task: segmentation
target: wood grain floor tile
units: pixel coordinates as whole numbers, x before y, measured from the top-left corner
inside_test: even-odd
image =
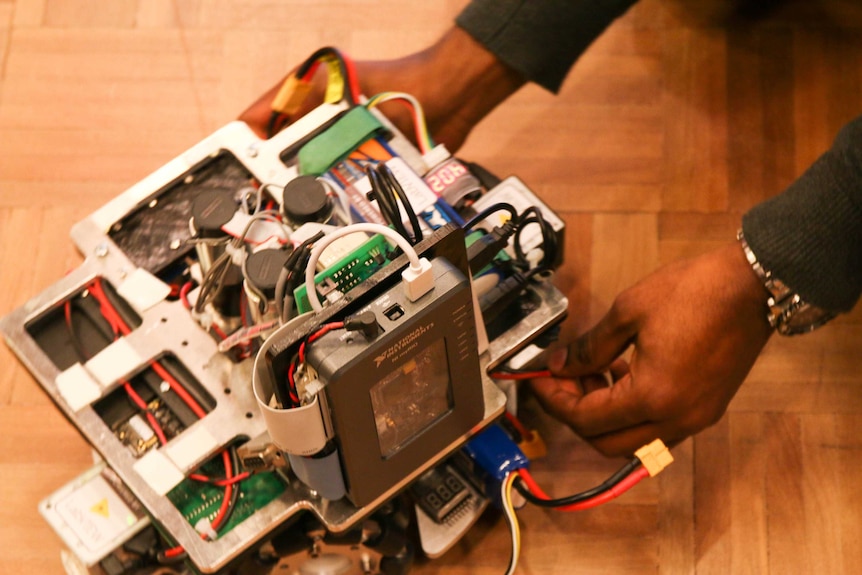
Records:
[[[744,210],[783,189],[829,147],[840,127],[862,111],[862,5],[848,0],[737,0],[642,0],[602,36],[576,65],[557,95],[529,85],[488,116],[471,135],[459,154],[503,176],[517,174],[566,220],[566,265],[554,280],[572,302],[562,335],[570,340],[602,315],[618,293],[660,265],[704,253],[731,242]],[[392,58],[423,48],[440,36],[467,1],[377,0],[115,0],[0,0],[0,242],[0,316],[8,312],[82,262],[68,238],[71,225],[223,124],[319,46],[336,44],[357,58]],[[563,514],[526,506],[520,513],[524,540],[519,572],[525,574],[856,574],[862,558],[862,342],[862,306],[822,330],[800,338],[772,338],[720,423],[674,449],[677,460],[659,479],[645,482],[615,502],[585,513]],[[0,572],[59,573],[61,543],[36,511],[38,501],[91,465],[90,449],[4,345],[0,350],[0,476],[16,480],[0,483]],[[545,437],[552,455],[533,463],[534,476],[550,491],[560,495],[587,488],[616,471],[621,461],[602,458],[568,429],[548,417],[528,394],[522,394],[522,418]],[[489,575],[504,571],[511,542],[501,516],[490,513],[444,558],[417,563],[416,574]]]

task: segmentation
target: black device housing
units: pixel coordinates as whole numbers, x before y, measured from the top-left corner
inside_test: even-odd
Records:
[[[444,258],[436,258],[431,262],[435,280],[435,288],[414,302],[409,300],[400,284],[391,288],[358,313],[374,313],[381,328],[379,335],[370,339],[358,332],[333,331],[315,341],[308,350],[308,362],[325,386],[322,392],[338,445],[348,496],[357,507],[368,504],[433,459],[470,431],[484,416],[483,388],[479,364],[475,317],[469,280]]]

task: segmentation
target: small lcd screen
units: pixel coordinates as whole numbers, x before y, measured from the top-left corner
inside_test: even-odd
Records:
[[[440,339],[421,351],[409,361],[387,375],[372,388],[370,392],[381,454],[386,458],[396,453],[406,444],[452,408],[449,370],[444,339]]]

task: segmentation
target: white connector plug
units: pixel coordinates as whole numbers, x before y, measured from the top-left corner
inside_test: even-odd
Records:
[[[452,156],[444,144],[439,144],[424,154],[422,156],[422,161],[426,164],[428,171],[443,163]]]
[[[405,288],[405,292],[410,301],[414,302],[434,288],[434,277],[431,263],[424,257],[419,259],[419,266],[411,265],[401,273]]]
[[[219,537],[212,525],[208,517],[204,517],[197,522],[194,527],[197,532],[210,541],[214,541]]]

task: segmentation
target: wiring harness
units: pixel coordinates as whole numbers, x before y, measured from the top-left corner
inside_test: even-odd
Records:
[[[192,473],[188,476],[191,480],[210,482],[225,488],[222,501],[214,518],[196,526],[203,539],[213,539],[217,537],[219,529],[228,522],[236,506],[240,492],[236,484],[250,477],[250,473],[234,474],[239,465],[235,447],[231,446],[221,452],[224,469],[224,478],[214,479],[198,473]],[[110,328],[115,340],[130,334],[132,330],[129,320],[123,317],[102,285],[101,278],[96,278],[87,286],[86,294],[98,302],[100,315]],[[194,414],[198,419],[202,419],[207,413],[198,401],[160,361],[154,359],[149,365]],[[146,417],[161,445],[167,444],[168,438],[161,425],[148,405],[135,390],[127,379],[120,382],[131,401]],[[78,340],[72,319],[72,300],[66,300],[64,314],[67,327],[82,361],[89,359],[83,348],[83,344]],[[181,546],[175,546],[158,553],[157,559],[160,563],[169,564],[183,561],[187,555]]]
[[[512,549],[506,575],[512,575],[516,567],[520,551],[520,530],[515,510],[513,491],[517,491],[527,501],[540,507],[569,512],[586,510],[606,503],[626,492],[647,477],[654,477],[674,460],[668,449],[661,440],[657,439],[640,448],[630,460],[606,480],[597,486],[581,492],[558,498],[551,498],[538,484],[525,466],[508,472],[501,483],[500,494],[501,505],[511,534]],[[525,430],[524,426],[513,416],[507,414],[507,418],[520,430]]]

